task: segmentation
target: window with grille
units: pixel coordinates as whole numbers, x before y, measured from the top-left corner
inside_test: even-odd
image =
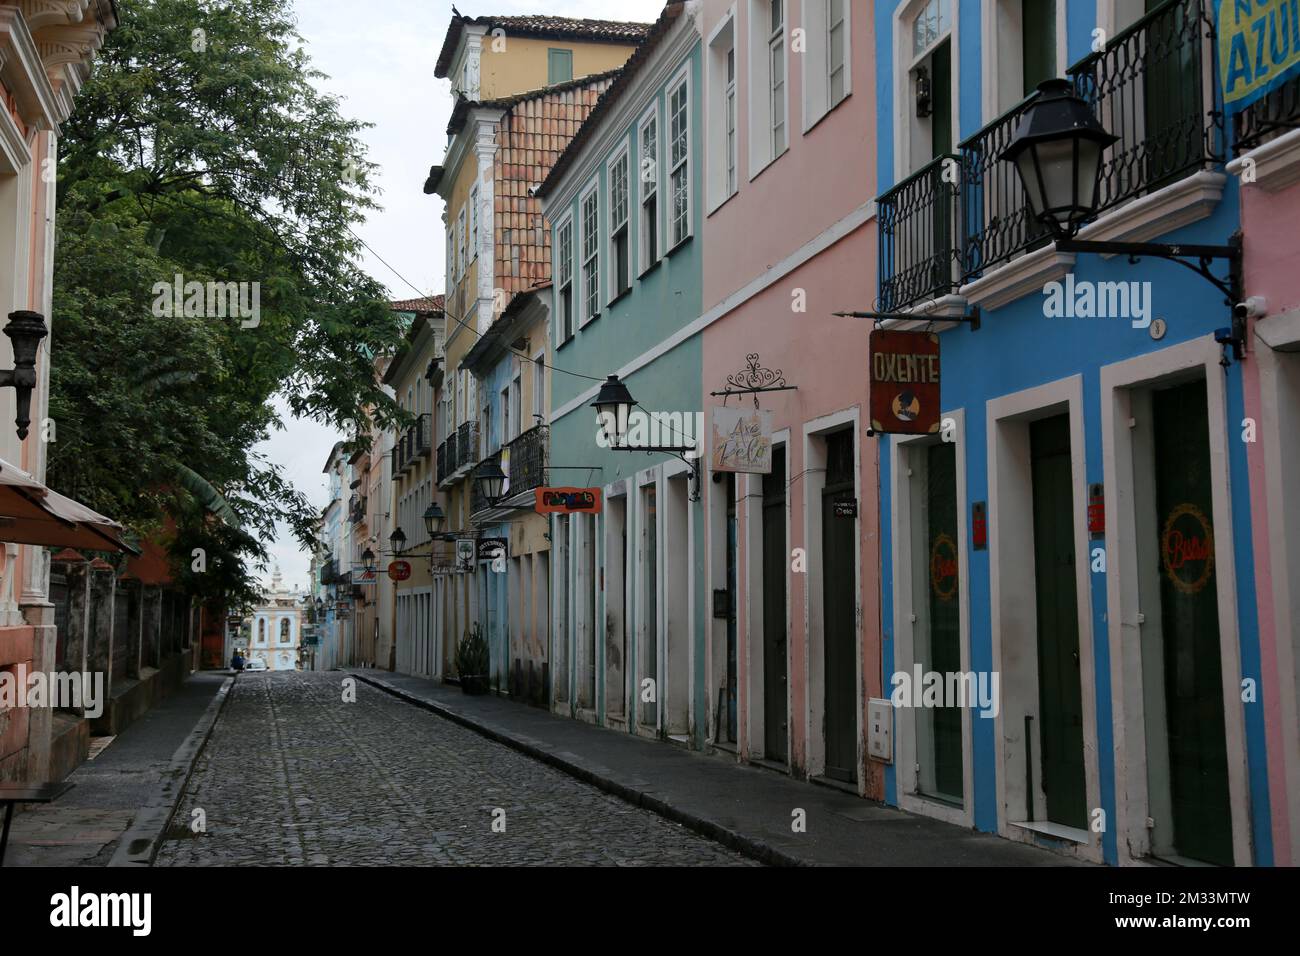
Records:
[[[594,189],[583,198],[581,205],[582,245],[582,267],[583,321],[589,321],[599,314],[599,248],[598,223],[599,193]]]
[[[669,94],[670,156],[669,168],[670,192],[670,245],[674,247],[689,236],[689,97],[687,83],[684,78]]]

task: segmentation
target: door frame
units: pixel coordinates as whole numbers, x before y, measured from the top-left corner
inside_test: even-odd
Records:
[[[1249,782],[1243,707],[1240,697],[1241,668],[1232,507],[1227,442],[1235,439],[1227,421],[1227,392],[1220,364],[1221,349],[1209,335],[1100,368],[1103,463],[1107,503],[1106,513],[1108,633],[1114,713],[1117,840],[1121,863],[1145,861],[1152,846],[1146,824],[1150,806],[1144,697],[1142,691],[1140,600],[1134,470],[1135,442],[1130,426],[1130,392],[1200,372],[1206,381],[1208,410],[1216,580],[1234,865],[1251,865]]]
[[[803,426],[804,493],[803,498],[806,555],[809,559],[804,623],[805,725],[808,729],[806,773],[810,777],[823,777],[825,770],[824,694],[824,639],[823,576],[820,558],[823,544],[822,521],[822,492],[826,484],[826,462],[825,435],[851,426],[853,432],[855,496],[859,503],[859,517],[854,519],[855,597],[855,676],[857,705],[855,709],[856,771],[858,794],[866,795],[865,749],[863,740],[864,718],[863,632],[861,616],[863,575],[861,521],[862,482],[861,467],[864,439],[860,425],[860,407],[855,406],[806,422]]]
[[[602,724],[625,729],[636,719],[632,711],[638,698],[632,691],[635,669],[629,661],[635,650],[635,606],[631,598],[635,580],[635,539],[632,510],[635,506],[634,495],[629,493],[629,480],[622,479],[604,486],[604,513],[607,519],[602,522],[605,556],[613,556],[615,548],[623,547],[622,578],[615,583],[613,574],[606,572],[605,586],[600,593],[599,618],[608,624],[612,609],[610,599],[618,586],[618,613],[623,634],[623,652],[622,675],[623,710],[621,714],[609,710],[611,689],[609,660],[602,649],[600,657],[604,679],[601,697]],[[615,523],[608,519],[608,508],[612,501],[618,501],[622,510],[623,543],[617,540]]]
[[[736,484],[745,508],[737,513],[743,532],[743,545],[739,570],[745,599],[737,608],[741,615],[737,630],[742,644],[738,652],[738,712],[741,759],[770,758],[766,751],[765,620],[763,606],[763,516],[762,475],[737,475],[745,480]],[[786,752],[783,757],[787,771],[792,769],[793,735],[790,653],[793,626],[791,573],[788,563],[783,577],[786,596]],[[783,508],[787,549],[791,549],[793,495],[790,488],[792,464],[791,430],[787,427],[773,432],[772,448],[784,448],[786,496]]]
[[[1039,844],[1044,836],[1052,838],[1062,850],[1098,863],[1103,862],[1102,834],[1048,823],[1027,823],[1022,815],[1008,812],[1009,801],[1026,807],[1023,714],[1039,710],[1037,670],[1037,601],[1034,575],[1023,573],[1033,549],[1033,513],[1025,504],[1032,486],[1028,423],[1063,412],[1069,414],[1077,606],[1086,805],[1091,823],[1094,810],[1101,807],[1096,690],[1096,658],[1092,623],[1091,546],[1086,523],[1087,475],[1082,374],[1076,375],[995,398],[987,401],[989,568],[992,657],[1003,698],[996,719],[996,783],[999,835],[1021,842]],[[1033,672],[1033,684],[1008,677],[1004,661]],[[1041,745],[1032,747],[1035,789],[1041,795]],[[1034,799],[1034,819],[1040,822],[1045,818],[1045,800]]]
[[[906,451],[921,450],[934,441],[928,436],[894,436],[890,442],[891,510],[891,549],[894,620],[894,671],[910,673],[915,657],[914,616],[910,611],[914,598],[911,562],[906,557],[912,546],[911,484],[907,481]],[[916,708],[894,709],[896,792],[899,808],[967,827],[974,827],[974,781],[972,708],[962,707],[963,804],[960,809],[917,794]],[[941,418],[955,421],[956,494],[959,564],[958,568],[960,656],[962,671],[970,672],[970,599],[968,525],[966,516],[969,512],[965,446],[966,425],[964,408],[941,413]],[[893,689],[887,675],[882,686],[886,695]]]

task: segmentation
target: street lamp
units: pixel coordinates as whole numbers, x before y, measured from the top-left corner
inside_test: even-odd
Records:
[[[431,503],[424,513],[423,517],[427,533],[430,539],[435,538],[441,531],[445,523],[446,517],[444,513],[436,501]]]
[[[368,548],[362,553],[362,559],[365,569],[368,574],[372,573],[376,570],[375,555],[373,551]]]
[[[1181,244],[1074,239],[1082,224],[1098,213],[1103,152],[1120,139],[1101,126],[1088,103],[1075,93],[1069,80],[1055,79],[1041,83],[1035,97],[1026,108],[1012,141],[999,158],[1015,165],[1025,189],[1033,216],[1052,232],[1057,252],[1127,257],[1132,264],[1145,257],[1159,258],[1179,264],[1203,277],[1222,293],[1231,311],[1231,326],[1215,330],[1215,340],[1222,346],[1231,345],[1235,359],[1244,359],[1248,304],[1245,299],[1241,232],[1234,233],[1227,245]],[[1225,260],[1229,269],[1226,278],[1214,274],[1209,267],[1214,260]],[[1221,363],[1228,366],[1226,354]]]
[[[9,321],[3,331],[11,339],[14,362],[14,369],[0,371],[0,387],[14,387],[16,395],[16,411],[15,422],[19,439],[26,439],[29,430],[32,393],[38,382],[35,368],[36,358],[41,341],[49,334],[42,314],[29,311],[16,311],[9,314]]]
[[[610,450],[620,451],[669,454],[684,462],[691,470],[693,485],[689,495],[691,501],[700,501],[700,481],[699,448],[689,445],[654,445],[628,446],[626,442],[631,411],[638,403],[617,375],[609,375],[591,406],[596,409],[598,425]]]
[[[631,409],[635,406],[635,401],[627,388],[621,381],[618,375],[609,375],[592,404],[596,408],[598,424],[609,446],[615,448],[622,444],[626,437]]]
[[[490,459],[479,466],[475,478],[485,498],[491,506],[495,506],[501,499],[507,477],[496,459]]]
[[[1074,236],[1082,223],[1093,216],[1098,205],[1102,153],[1119,139],[1103,128],[1086,101],[1076,94],[1070,81],[1057,78],[1039,84],[1037,97],[1022,116],[1013,139],[1000,158],[1015,164],[1026,190],[1034,218],[1047,226],[1055,236]]]
[[[397,527],[390,536],[390,543],[393,553],[400,554],[404,549],[406,537],[401,528]]]

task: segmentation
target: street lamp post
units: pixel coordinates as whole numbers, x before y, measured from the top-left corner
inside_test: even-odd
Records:
[[[1012,141],[1000,158],[1015,165],[1025,189],[1034,218],[1045,225],[1055,239],[1057,251],[1079,254],[1126,255],[1132,264],[1145,257],[1160,258],[1180,264],[1201,276],[1222,292],[1231,311],[1231,326],[1215,331],[1216,342],[1232,346],[1235,359],[1244,358],[1246,321],[1250,308],[1244,300],[1241,233],[1234,234],[1227,245],[1213,245],[1081,240],[1075,238],[1084,223],[1095,216],[1099,207],[1103,152],[1119,139],[1104,129],[1086,102],[1066,79],[1052,79],[1040,84],[1035,98],[1026,108]],[[1213,260],[1227,260],[1228,276],[1223,279],[1209,270]]]
[[[685,445],[649,445],[632,447],[626,444],[631,410],[638,404],[618,375],[609,375],[591,404],[596,410],[598,425],[609,449],[619,451],[669,454],[684,462],[691,470],[692,486],[689,497],[691,501],[699,501],[701,478],[697,447]]]

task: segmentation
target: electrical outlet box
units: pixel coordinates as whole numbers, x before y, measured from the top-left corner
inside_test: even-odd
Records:
[[[887,763],[892,763],[892,733],[893,707],[889,699],[873,699],[868,700],[867,717],[868,728],[867,739],[869,756],[873,759]]]

